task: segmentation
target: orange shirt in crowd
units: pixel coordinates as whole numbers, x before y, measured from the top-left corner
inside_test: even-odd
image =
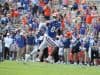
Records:
[[[51,9],[48,7],[47,6],[44,10],[44,15],[46,16],[50,16],[51,14]]]
[[[72,32],[71,31],[67,31],[66,34],[66,35],[67,38],[71,38],[72,36]]]
[[[19,16],[19,12],[15,10],[12,10],[10,14],[11,14],[11,17],[18,17]]]
[[[87,15],[86,18],[86,22],[87,24],[91,24],[92,23],[92,19],[93,19],[91,15]]]
[[[82,0],[81,3],[81,4],[85,4],[86,2],[86,0]]]
[[[19,16],[19,12],[15,10],[14,13],[14,17],[18,17]]]
[[[13,16],[14,18],[14,12],[12,10],[10,14],[12,18]]]
[[[74,1],[78,4],[80,4],[80,0],[76,0]]]
[[[39,3],[39,6],[44,7],[45,6],[45,2],[41,0]]]

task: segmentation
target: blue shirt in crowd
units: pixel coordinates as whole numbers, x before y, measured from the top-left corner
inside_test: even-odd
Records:
[[[28,37],[27,35],[26,44],[29,45],[34,45],[35,43],[35,37],[31,35],[29,35]]]
[[[16,38],[16,42],[19,48],[22,48],[26,46],[26,41],[24,37],[20,35],[16,35],[15,40]]]

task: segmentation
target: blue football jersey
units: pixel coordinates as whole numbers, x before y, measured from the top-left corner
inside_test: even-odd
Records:
[[[49,24],[47,33],[49,37],[50,35],[51,38],[55,38],[57,33],[57,30],[60,29],[61,23],[58,21],[51,21]]]

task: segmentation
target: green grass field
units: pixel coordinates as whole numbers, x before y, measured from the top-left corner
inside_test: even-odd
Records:
[[[0,62],[0,75],[100,75],[100,67],[91,67],[76,65],[67,65],[65,64],[66,65],[62,64],[54,64],[40,63],[31,63],[23,64],[22,62],[18,62],[12,61],[14,62],[10,61],[6,61],[4,62]]]

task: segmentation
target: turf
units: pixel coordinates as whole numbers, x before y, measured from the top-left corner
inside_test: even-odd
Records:
[[[23,62],[8,61],[3,61],[5,62],[0,63],[0,75],[100,75],[100,67],[91,67],[76,65],[68,65],[64,64],[66,65],[62,64],[54,64],[40,63],[31,63],[23,64]]]

